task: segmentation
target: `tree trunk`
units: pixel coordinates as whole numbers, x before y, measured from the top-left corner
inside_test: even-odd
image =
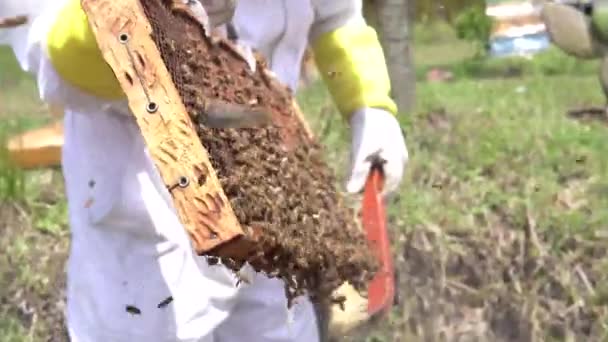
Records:
[[[381,41],[391,80],[391,95],[398,105],[400,112],[409,112],[414,108],[416,91],[415,87],[416,79],[415,71],[413,62],[412,43],[414,8],[414,0],[365,0],[364,5],[365,17],[369,24],[375,28]]]

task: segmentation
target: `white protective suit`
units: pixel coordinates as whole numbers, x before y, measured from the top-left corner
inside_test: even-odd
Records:
[[[23,69],[36,75],[41,98],[46,102],[62,104],[65,109],[65,142],[62,159],[67,194],[71,235],[71,248],[68,262],[67,323],[72,342],[162,342],[185,341],[213,342],[222,341],[290,341],[313,342],[319,339],[313,308],[309,300],[302,298],[288,311],[282,282],[248,271],[252,283],[235,286],[238,278],[223,266],[209,266],[204,258],[196,255],[171,203],[170,196],[154,166],[137,126],[124,101],[109,101],[90,95],[65,82],[53,66],[45,47],[46,35],[66,0],[46,1],[44,12],[26,27],[15,30],[8,38],[0,38],[12,45]],[[350,22],[362,22],[360,0],[244,0],[238,6],[234,21],[243,39],[261,50],[271,61],[272,68],[283,81],[295,88],[299,75],[299,65],[310,34],[317,34]],[[386,142],[397,156],[388,161],[396,166],[400,177],[407,155],[399,127],[392,114],[376,113],[379,119],[357,130],[360,141],[365,140],[365,131],[379,122],[390,122],[381,129],[392,131],[398,140]],[[379,109],[361,109],[353,120],[365,121],[368,114]],[[23,13],[9,11],[0,4],[0,17]],[[376,147],[362,144],[353,150],[370,150]],[[20,4],[42,7],[39,2],[26,1]]]

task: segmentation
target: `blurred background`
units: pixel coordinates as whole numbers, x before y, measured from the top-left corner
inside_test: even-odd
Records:
[[[389,319],[376,322],[356,332],[345,341],[605,341],[608,335],[608,153],[605,100],[600,81],[600,58],[577,59],[552,45],[540,13],[542,2],[457,0],[374,0],[366,2],[366,17],[377,29],[383,42],[392,77],[393,95],[401,107],[399,118],[405,131],[411,159],[401,192],[391,200],[389,220],[399,275],[399,299]],[[63,341],[62,311],[64,307],[64,262],[70,242],[62,177],[58,157],[62,142],[60,118],[39,101],[33,78],[21,72],[8,48],[0,48],[0,139],[6,148],[0,149],[0,341]],[[311,55],[307,56],[298,100],[341,180],[348,160],[349,133],[316,73]]]

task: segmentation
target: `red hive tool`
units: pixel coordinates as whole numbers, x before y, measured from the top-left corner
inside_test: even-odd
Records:
[[[392,306],[395,294],[394,271],[394,267],[390,247],[390,243],[387,228],[385,207],[381,192],[383,185],[383,175],[381,167],[373,166],[364,189],[362,213],[362,218],[363,226],[366,232],[367,239],[380,264],[380,268],[368,286],[368,313],[370,317],[388,311]]]

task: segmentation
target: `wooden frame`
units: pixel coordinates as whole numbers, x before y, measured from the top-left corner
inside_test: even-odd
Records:
[[[152,29],[139,0],[81,0],[105,60],[113,70],[123,90],[152,157],[172,196],[179,217],[193,241],[196,253],[232,257],[239,259],[246,256],[250,248],[249,244],[256,235],[252,232],[245,232],[239,223],[217,177],[206,150],[199,140],[192,122],[152,37]]]
[[[9,158],[14,165],[20,168],[27,169],[47,168],[48,167],[55,168],[61,166],[61,154],[64,141],[62,120],[57,120],[48,125],[13,136],[7,142],[6,148],[8,153]]]

